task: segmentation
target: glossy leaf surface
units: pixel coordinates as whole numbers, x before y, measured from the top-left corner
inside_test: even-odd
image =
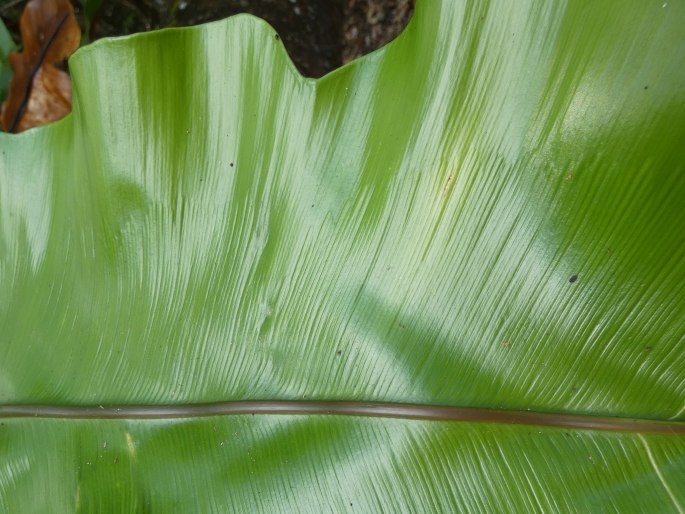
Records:
[[[58,124],[0,140],[0,403],[103,404],[193,403],[245,399],[329,399],[404,402],[681,420],[685,417],[685,145],[685,8],[675,3],[553,2],[471,2],[435,0],[421,3],[409,28],[391,45],[316,81],[299,77],[272,29],[252,17],[240,16],[218,23],[94,43],[71,58],[75,112]],[[200,511],[259,510],[358,510],[412,506],[420,510],[635,510],[682,511],[685,499],[684,437],[373,418],[237,416],[194,420],[145,421],[5,420],[1,426],[0,506],[6,510],[40,501],[35,488],[54,487],[61,510],[187,511],[196,500]]]

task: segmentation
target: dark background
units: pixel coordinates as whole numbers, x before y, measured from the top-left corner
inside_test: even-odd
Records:
[[[91,41],[106,36],[115,36],[169,27],[193,25],[224,18],[239,13],[247,12],[266,19],[281,36],[288,51],[300,71],[306,76],[319,77],[348,61],[374,50],[397,36],[411,17],[415,0],[104,0],[92,20],[87,39]],[[0,15],[16,41],[20,41],[18,26],[20,14],[27,0],[0,0]],[[83,27],[83,0],[76,2]]]

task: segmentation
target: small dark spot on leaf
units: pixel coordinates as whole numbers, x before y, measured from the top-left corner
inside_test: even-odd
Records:
[[[340,351],[339,349],[336,353],[336,355],[340,356],[342,353],[341,349]]]
[[[116,464],[119,462],[119,458],[117,457],[116,457],[113,459],[113,463]]]
[[[645,87],[644,85],[644,90],[647,90],[648,88],[647,84]]]
[[[572,394],[576,394],[579,390],[579,388],[577,387],[572,387]]]
[[[569,278],[569,282],[571,283],[575,283],[577,281],[578,277],[577,275],[573,275]]]
[[[229,167],[233,167],[234,165],[234,164],[232,161],[229,165],[231,166]]]
[[[650,346],[648,346],[644,348],[644,350],[647,354],[648,353],[652,351],[652,347]]]
[[[280,36],[277,34],[275,34],[275,39],[278,40],[280,39]]]

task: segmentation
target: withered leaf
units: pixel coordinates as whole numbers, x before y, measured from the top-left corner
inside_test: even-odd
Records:
[[[10,54],[9,59],[14,74],[10,83],[8,99],[3,103],[0,115],[3,128],[9,132],[18,132],[62,118],[71,111],[71,82],[69,76],[55,66],[74,52],[79,46],[81,32],[70,0],[31,0],[26,6],[20,19],[20,29],[24,48],[22,52]]]

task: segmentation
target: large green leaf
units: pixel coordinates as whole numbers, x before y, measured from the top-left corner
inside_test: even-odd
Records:
[[[18,135],[0,134],[0,372],[0,436],[0,509],[9,512],[174,512],[320,510],[621,511],[683,512],[685,503],[685,154],[685,4],[678,2],[555,2],[430,0],[419,3],[415,18],[399,39],[379,51],[316,81],[299,76],[271,27],[251,17],[94,43],[69,61],[74,81],[74,113],[58,123]],[[227,415],[219,417],[103,420],[11,418],[12,405],[193,404],[244,399],[377,401],[671,420],[668,434],[466,422],[313,415]]]

